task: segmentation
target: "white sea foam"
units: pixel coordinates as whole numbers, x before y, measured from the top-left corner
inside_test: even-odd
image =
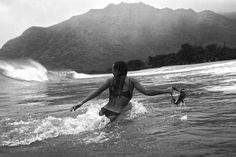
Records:
[[[216,92],[222,92],[226,94],[232,93],[236,93],[236,85],[224,85],[226,86],[222,85],[220,86],[213,86],[205,87],[206,90]]]
[[[36,120],[28,122],[29,121],[23,121],[15,122],[8,124],[16,127],[16,128],[6,133],[3,133],[1,136],[2,141],[2,145],[14,146],[21,145],[28,145],[33,142],[37,141],[41,141],[45,139],[56,137],[60,135],[78,134],[85,131],[93,130],[103,128],[110,121],[104,116],[99,116],[98,113],[100,108],[95,106],[96,107],[89,107],[87,112],[83,114],[79,115],[75,118],[69,117],[59,118],[50,116],[45,118],[41,120]]]
[[[220,75],[229,73],[231,74],[235,74],[236,72],[236,67],[235,65],[233,66],[220,66],[222,67],[218,66],[220,67],[211,68],[204,70],[203,70],[198,73],[205,74],[209,74]]]
[[[225,62],[226,61],[211,63],[205,63],[188,65],[184,65],[168,66],[157,68],[147,69],[136,71],[130,71],[128,72],[128,76],[143,76],[161,74],[165,74],[165,76],[163,77],[170,78],[174,78],[180,76],[193,75],[204,74],[208,74],[221,75],[225,73],[236,73],[236,62],[234,59],[233,61],[229,61]],[[92,74],[78,73],[74,71],[70,70],[67,71],[61,71],[55,72],[57,71],[50,72],[54,75],[61,77],[72,79],[97,78],[102,77],[112,77],[112,73],[106,74]]]
[[[129,76],[142,76],[158,74],[170,74],[174,76],[174,77],[188,75],[189,72],[191,75],[196,74],[200,74],[198,73],[205,74],[213,74],[220,75],[226,73],[236,73],[236,62],[234,59],[233,61],[229,61],[225,62],[225,61],[220,62],[208,63],[194,64],[186,66],[186,65],[169,66],[158,68],[148,69],[137,71],[129,72]]]
[[[50,80],[54,80],[69,79],[83,79],[98,78],[107,77],[111,77],[112,75],[111,73],[107,74],[93,74],[77,73],[76,71],[70,70],[65,70],[63,71],[49,71],[48,74],[49,74],[48,76]]]
[[[82,78],[90,78],[103,77],[107,77],[112,75],[110,74],[90,74],[92,75],[82,73],[78,73],[73,71],[72,74],[74,79],[75,77],[75,79]]]
[[[6,61],[0,60],[0,70],[2,73],[4,75],[11,78],[19,80],[30,81],[40,81],[40,82],[49,80],[48,79],[47,74],[47,69],[37,62],[33,60],[29,59],[25,60],[12,60]]]
[[[228,79],[222,80],[221,83],[231,83],[236,82],[236,79],[234,78],[230,78]]]
[[[16,126],[21,125],[27,125],[32,124],[38,122],[36,120],[30,121],[26,121],[26,122],[21,120],[19,121],[8,123],[8,125]]]
[[[109,123],[109,119],[104,116],[99,116],[99,112],[101,107],[105,105],[104,101],[102,102],[98,101],[97,100],[98,104],[93,103],[85,106],[87,111],[84,113],[79,115],[75,118],[70,117],[66,117],[60,118],[51,116],[41,119],[25,121],[22,120],[8,123],[8,125],[15,128],[0,135],[1,145],[13,146],[22,145],[28,145],[36,141],[41,141],[49,138],[53,138],[62,135],[69,135],[78,134],[87,131],[91,131],[103,128]],[[132,108],[127,118],[132,119],[138,116],[147,112],[146,108],[140,103],[136,102],[132,102]],[[93,141],[97,142],[100,141],[106,141],[105,134],[100,134],[93,138],[89,138],[83,139],[87,143]]]
[[[185,115],[181,117],[180,120],[182,121],[186,121],[187,119],[187,115]]]
[[[131,109],[129,114],[127,118],[129,119],[133,119],[137,117],[146,113],[147,113],[147,109],[144,107],[142,103],[136,101],[132,101],[131,103],[132,107],[132,109]]]
[[[108,135],[109,137],[109,133],[107,133],[102,131],[100,132],[95,132],[91,135],[86,137],[86,138],[83,139],[84,143],[88,144],[91,143],[102,143],[109,140]]]

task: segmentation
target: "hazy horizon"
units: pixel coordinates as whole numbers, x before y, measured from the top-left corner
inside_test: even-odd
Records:
[[[135,3],[142,2],[146,4],[160,9],[165,8],[176,9],[180,8],[187,9],[192,9],[197,12],[205,10],[209,10],[213,11],[217,13],[224,12],[236,12],[236,1],[232,0],[207,0],[203,1],[195,0],[175,0],[173,4],[173,0],[155,0],[157,1],[151,0],[124,0],[99,0],[101,1],[87,0],[86,2],[78,0],[49,0],[51,1],[43,0],[34,1],[30,0],[0,0],[0,18],[2,19],[0,22],[0,28],[1,32],[0,37],[0,48],[9,40],[21,35],[26,29],[32,26],[37,26],[46,27],[66,20],[75,15],[79,15],[85,13],[91,9],[101,9],[105,7],[110,4],[118,4],[122,2],[131,3]]]

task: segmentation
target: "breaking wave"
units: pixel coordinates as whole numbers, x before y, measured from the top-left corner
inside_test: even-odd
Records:
[[[46,81],[48,80],[47,73],[47,69],[39,63],[31,59],[21,59],[19,60],[0,60],[0,74],[4,75],[6,77],[17,80],[28,81],[37,81],[41,82]]]

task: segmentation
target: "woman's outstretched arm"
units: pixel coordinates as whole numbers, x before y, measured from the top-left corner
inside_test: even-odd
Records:
[[[149,90],[147,89],[139,83],[136,79],[132,79],[132,81],[134,84],[134,88],[136,89],[141,93],[148,96],[153,96],[163,94],[170,94],[172,93],[168,90],[164,90],[166,91],[162,90],[163,91],[156,90]]]
[[[80,107],[85,103],[90,100],[96,97],[102,93],[102,92],[108,88],[109,88],[110,84],[109,82],[110,82],[108,78],[105,83],[100,86],[99,88],[95,90],[91,93],[89,95],[76,105],[74,105],[71,109],[71,111],[75,110]]]

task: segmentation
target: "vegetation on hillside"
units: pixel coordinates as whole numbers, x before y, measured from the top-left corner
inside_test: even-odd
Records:
[[[217,61],[236,59],[236,48],[231,48],[224,45],[225,46],[220,46],[216,44],[210,44],[204,47],[200,46],[196,46],[185,43],[186,44],[182,44],[180,49],[177,53],[173,54],[158,55],[154,56],[149,56],[146,63],[145,63],[140,60],[132,60],[128,61],[128,64],[129,70],[138,70],[147,68],[162,67],[160,66],[178,65],[191,64],[208,62]]]

